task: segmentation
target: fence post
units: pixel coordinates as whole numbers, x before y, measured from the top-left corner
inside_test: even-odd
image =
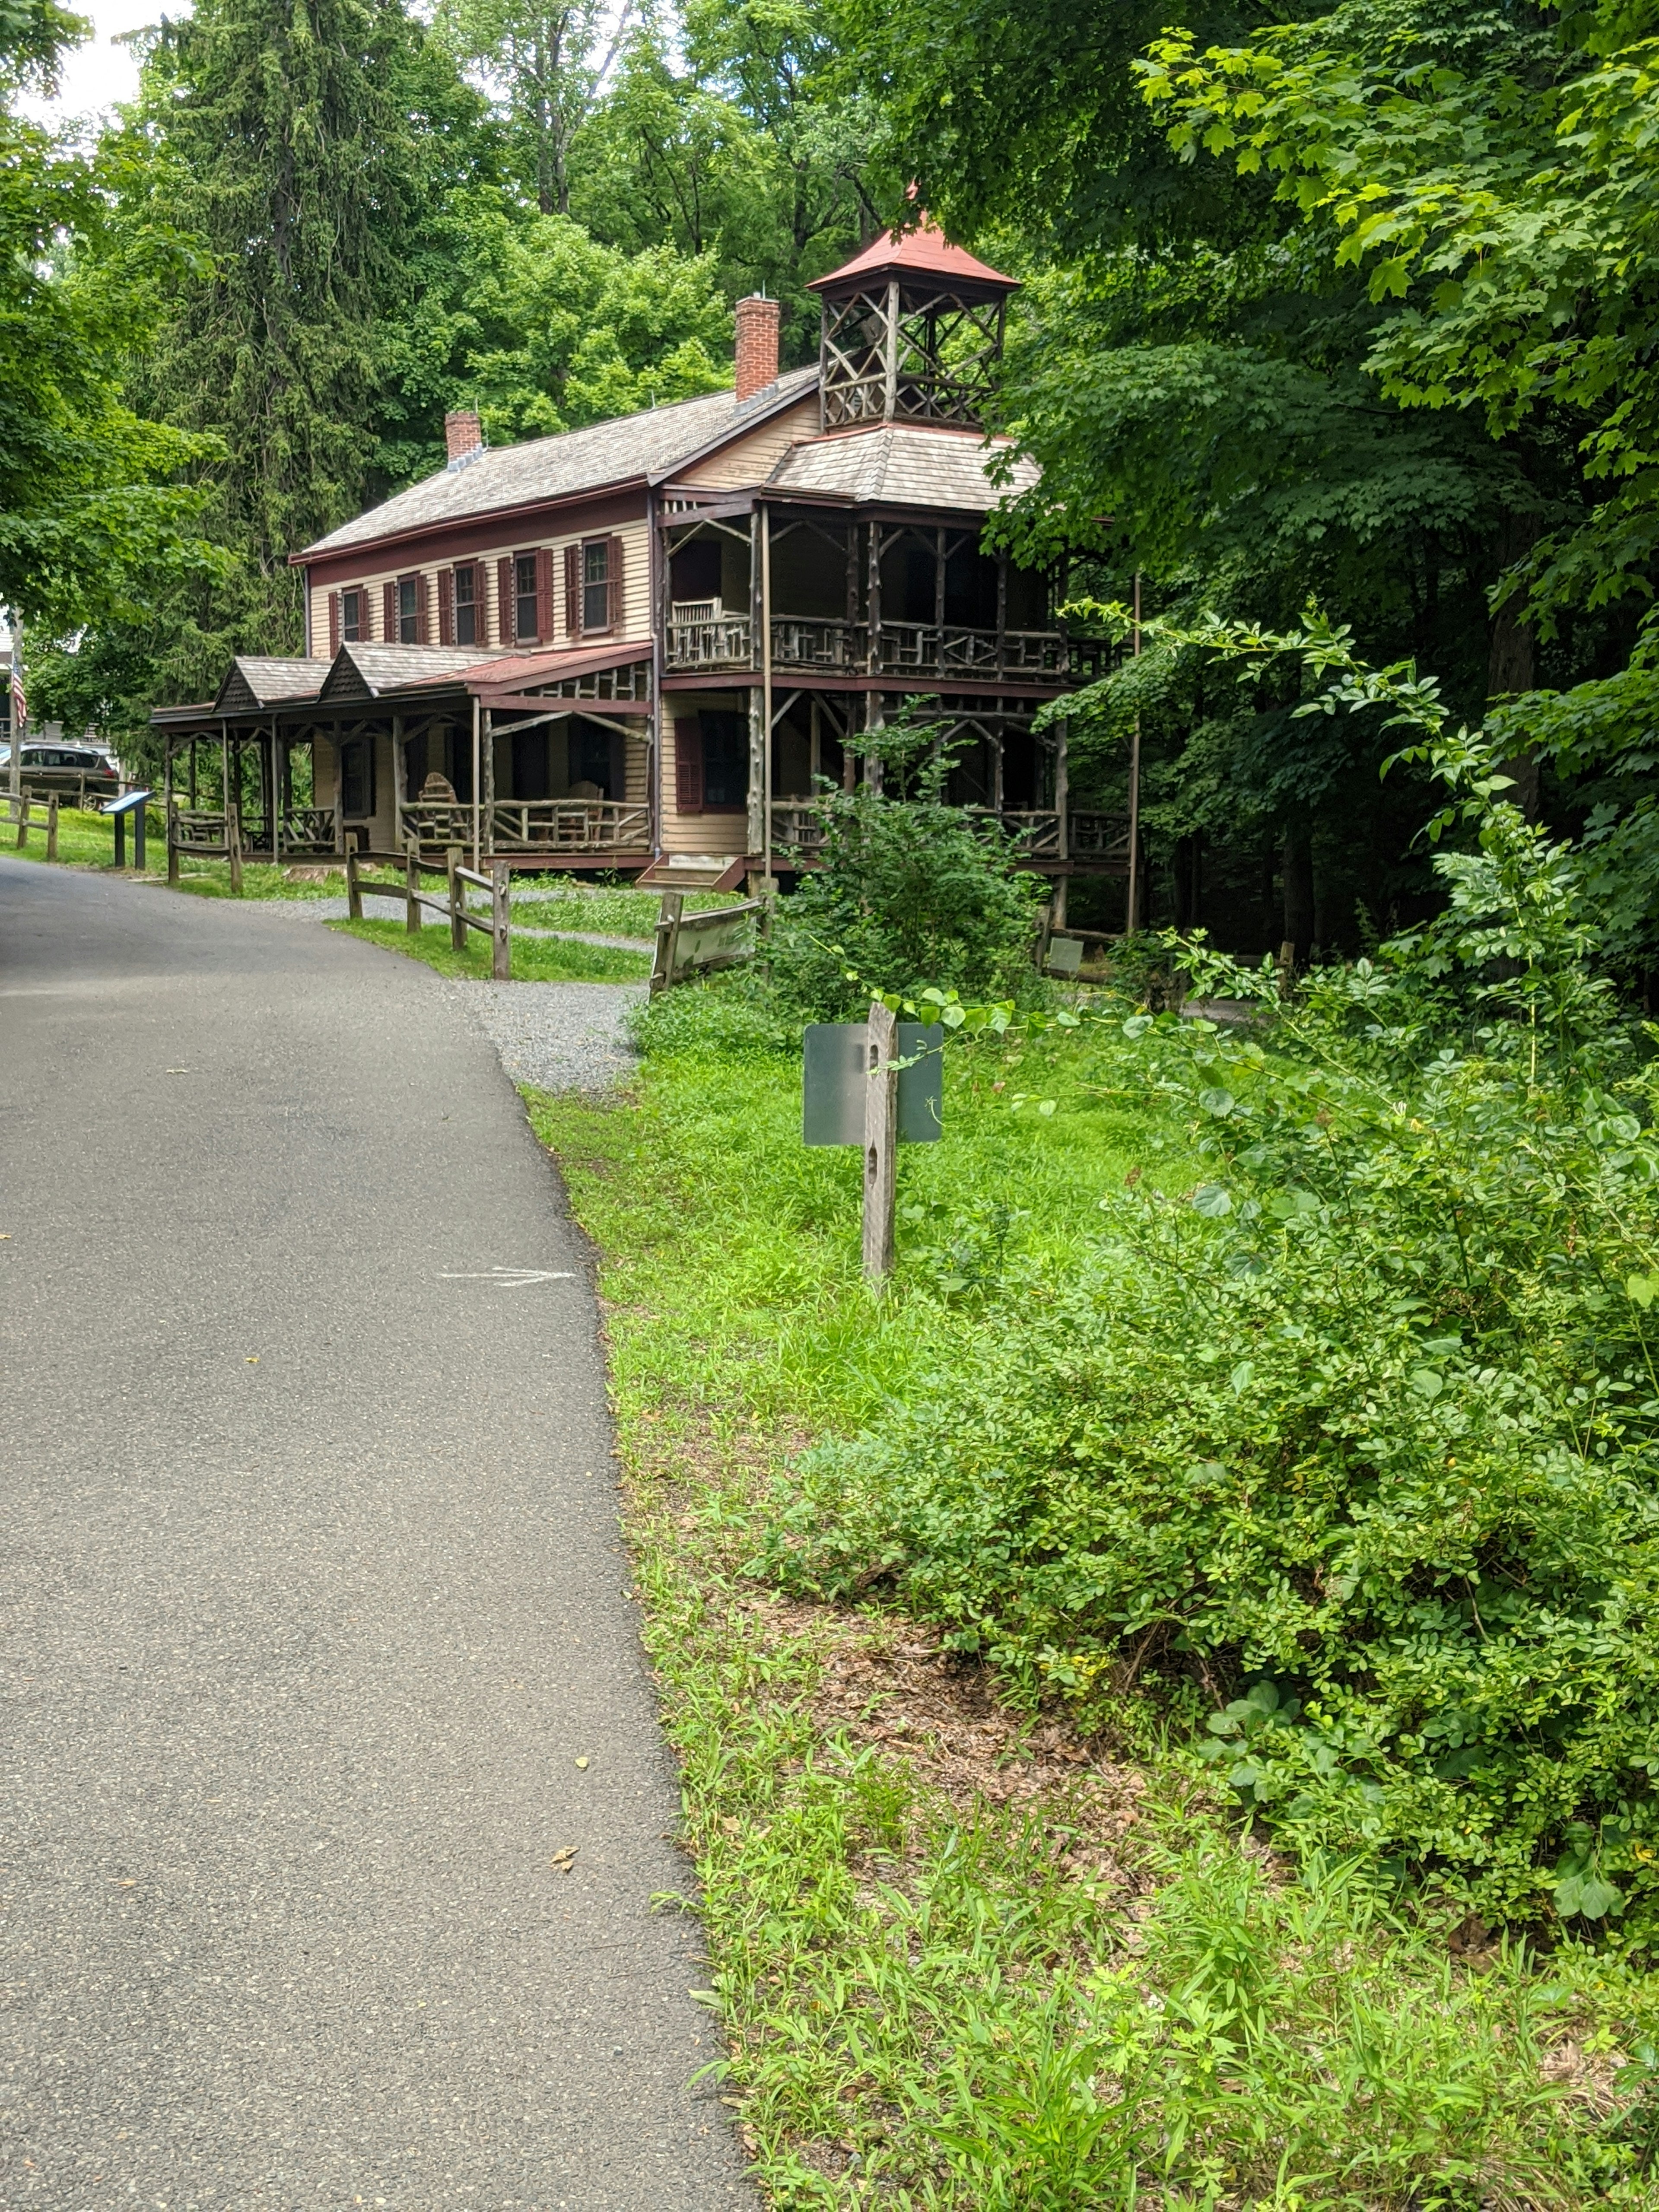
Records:
[[[179,849],[178,841],[178,805],[176,798],[170,793],[167,800],[166,808],[167,860],[167,881],[170,888],[178,888],[180,878]]]
[[[348,919],[360,922],[363,918],[359,856],[354,846],[346,855],[345,872],[348,902]]]
[[[58,798],[57,793],[49,795],[46,827],[46,858],[48,861],[57,861],[58,851]]]
[[[500,982],[510,980],[510,872],[506,864],[497,861],[492,866],[493,978]]]
[[[648,996],[653,997],[673,983],[684,894],[666,890],[662,894],[655,933],[656,939],[653,970],[648,987]]]
[[[21,850],[26,848],[30,823],[31,799],[26,793],[21,797],[16,842],[17,849]]]
[[[240,806],[228,799],[225,810],[227,845],[229,870],[229,887],[233,896],[240,896],[243,889],[243,874]]]
[[[896,1199],[896,1158],[897,1132],[897,1073],[891,1064],[896,1057],[896,1023],[893,1015],[879,1000],[872,1002],[866,1029],[867,1075],[865,1125],[865,1158],[862,1258],[864,1276],[875,1282],[884,1279],[893,1272]]]
[[[407,842],[405,868],[406,892],[406,933],[418,934],[422,923],[418,895],[420,870],[417,843],[412,836]]]
[[[447,847],[446,854],[452,951],[459,953],[465,950],[465,926],[462,917],[464,908],[464,888],[459,881],[457,872],[463,861],[463,848],[457,846]]]

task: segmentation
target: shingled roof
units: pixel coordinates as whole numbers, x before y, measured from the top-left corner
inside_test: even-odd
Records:
[[[460,468],[447,468],[359,516],[294,556],[296,560],[366,544],[410,531],[604,489],[611,485],[665,477],[814,388],[819,372],[816,365],[786,374],[740,405],[732,389],[624,416],[554,436],[483,451]]]
[[[1006,488],[992,481],[986,466],[998,447],[988,447],[977,434],[896,422],[793,444],[775,466],[768,482],[780,489],[836,496],[860,504],[884,504],[985,513],[1006,497],[1028,489],[1038,481],[1039,471],[1030,460],[1017,460]]]

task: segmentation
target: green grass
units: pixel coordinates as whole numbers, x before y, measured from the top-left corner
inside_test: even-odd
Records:
[[[514,933],[511,944],[512,981],[644,981],[650,973],[650,960],[646,955],[557,939],[534,939]],[[408,933],[402,921],[366,920],[361,922],[340,921],[328,925],[343,933],[423,962],[441,974],[455,978],[490,979],[492,952],[490,939],[480,932],[469,931],[467,948],[459,954],[452,951],[447,929],[423,927],[416,935]]]
[[[114,823],[99,813],[63,808],[58,817],[58,864],[114,870]],[[47,858],[44,804],[37,801],[33,810],[26,845],[18,848],[16,827],[9,818],[0,822],[0,854],[40,861]],[[146,860],[165,858],[164,835],[158,815],[151,812]],[[132,823],[128,819],[125,845],[130,863],[132,853]]]
[[[532,926],[650,939],[653,932],[660,905],[660,890],[607,886],[590,888],[568,878],[539,878],[531,881],[514,879],[517,890],[535,889],[536,897],[515,902],[514,917]],[[741,902],[738,894],[694,891],[684,894],[685,912],[707,912]]]
[[[251,900],[280,899],[306,901],[344,897],[346,891],[344,870],[318,863],[272,864],[245,860],[241,898]],[[228,860],[182,860],[179,889],[193,896],[217,898],[232,897]],[[310,869],[325,866],[327,871],[320,878],[291,873],[291,868]]]
[[[1293,1873],[1249,1841],[1143,1722],[1115,1741],[1070,1747],[1051,1717],[1000,1716],[975,1796],[925,1746],[951,1738],[951,1705],[994,1712],[971,1671],[954,1678],[913,1625],[890,1611],[844,1613],[781,1601],[749,1565],[792,1450],[811,1437],[854,1432],[925,1375],[971,1362],[995,1316],[975,1285],[995,1273],[1030,1285],[1083,1261],[1099,1196],[1134,1166],[1183,1188],[1194,1165],[1118,1080],[1109,1047],[951,1048],[943,1142],[902,1155],[899,1272],[879,1297],[858,1278],[859,1156],[800,1146],[798,1061],[738,987],[670,994],[647,1023],[654,1042],[630,1103],[532,1098],[532,1121],[561,1162],[578,1216],[599,1242],[629,1522],[669,1729],[683,1762],[687,1826],[729,2057],[724,2084],[775,2205],[1077,2212],[1100,2206],[1423,2208],[1659,2203],[1643,2159],[1659,2138],[1650,2077],[1659,2009],[1647,1977],[1575,1945],[1544,1960],[1463,1932],[1474,1956],[1455,1954],[1448,1917],[1338,1867]]]

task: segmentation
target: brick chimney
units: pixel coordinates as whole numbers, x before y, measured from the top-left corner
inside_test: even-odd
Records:
[[[477,411],[450,411],[446,414],[445,420],[448,465],[452,469],[461,465],[483,448],[481,419]]]
[[[779,347],[781,307],[779,301],[756,295],[740,299],[736,305],[736,398],[739,405],[776,380],[779,374]]]

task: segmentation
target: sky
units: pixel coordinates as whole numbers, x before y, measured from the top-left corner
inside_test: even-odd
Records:
[[[75,11],[94,23],[94,38],[69,55],[64,64],[62,89],[57,99],[24,98],[18,102],[19,108],[36,119],[57,121],[95,114],[137,94],[138,70],[131,49],[110,43],[113,38],[156,21],[164,13],[176,17],[188,12],[187,0],[69,0]]]

